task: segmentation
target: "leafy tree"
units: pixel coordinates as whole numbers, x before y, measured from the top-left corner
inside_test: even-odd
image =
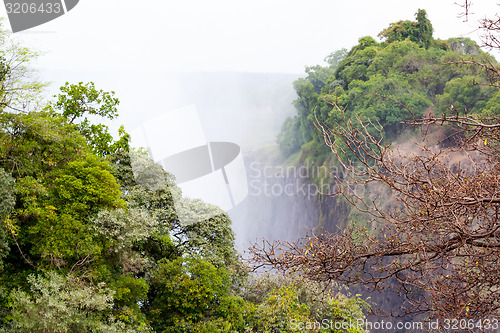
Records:
[[[29,293],[19,290],[12,291],[9,306],[13,309],[9,316],[11,320],[8,327],[8,331],[50,332],[83,332],[94,331],[121,332],[127,331],[125,324],[121,322],[107,318],[113,305],[113,291],[105,287],[103,282],[96,286],[88,285],[84,282],[72,276],[61,276],[54,273],[48,273],[47,277],[31,275],[28,277]]]
[[[308,303],[297,298],[295,286],[281,286],[267,292],[258,305],[244,299],[239,294],[247,285],[248,271],[234,248],[234,235],[228,215],[218,208],[196,200],[183,199],[181,191],[174,183],[172,177],[150,159],[145,149],[131,150],[128,144],[129,137],[122,127],[119,131],[119,139],[115,141],[105,125],[98,123],[104,119],[116,119],[118,102],[113,93],[96,89],[93,83],[66,84],[52,103],[35,96],[42,86],[25,76],[31,72],[27,64],[34,53],[17,45],[8,51],[6,35],[0,35],[4,42],[0,48],[0,193],[0,320],[2,331],[65,332],[103,331],[108,332],[131,332],[155,330],[171,332],[245,332],[251,327],[262,327],[268,313],[284,318],[302,314]],[[315,102],[346,51],[341,51],[328,56],[329,67],[309,67],[307,80],[299,84],[304,91],[303,102]],[[266,320],[265,329],[275,330],[280,323]],[[303,125],[310,125],[308,109],[304,109]],[[361,311],[356,300],[345,308],[353,309]],[[331,305],[341,313],[343,306]],[[303,128],[304,136],[311,130]],[[335,300],[346,300],[339,295]]]
[[[451,38],[447,40],[448,46],[449,44],[449,49],[459,52],[462,54],[476,54],[480,52],[479,46],[472,40],[468,38],[460,37],[456,37],[458,38]]]
[[[123,125],[119,130],[120,139],[116,142],[108,131],[108,126],[101,124],[92,124],[87,116],[98,116],[103,118],[112,119],[117,117],[117,107],[119,100],[114,97],[114,92],[105,92],[102,90],[97,90],[91,81],[85,85],[81,82],[76,85],[67,83],[60,88],[61,92],[57,97],[57,101],[51,106],[55,109],[61,111],[63,116],[72,124],[78,121],[77,126],[79,130],[87,139],[89,144],[95,153],[101,156],[106,156],[121,148],[128,150],[128,144],[129,136],[124,130]]]
[[[9,227],[10,222],[9,215],[13,209],[15,204],[14,187],[15,181],[10,175],[6,173],[4,169],[0,168],[0,273],[3,267],[3,259],[7,256],[9,249],[7,239],[7,235]]]
[[[205,260],[199,259],[189,259],[179,258],[172,261],[163,260],[159,262],[159,267],[153,275],[152,291],[155,295],[154,299],[148,305],[147,310],[154,322],[153,326],[157,331],[170,332],[184,332],[188,331],[201,332],[208,327],[217,328],[214,332],[233,331],[244,331],[244,301],[240,298],[230,295],[230,272],[222,267],[217,268]]]
[[[432,35],[433,33],[433,28],[430,21],[428,20],[426,11],[419,9],[415,15],[416,17],[416,22],[408,21],[399,21],[395,23],[391,23],[388,28],[379,33],[379,36],[390,43],[407,39],[424,46],[425,48],[429,48],[433,41]]]
[[[7,173],[6,173],[4,169],[0,168],[0,220],[5,219],[10,213],[14,207],[15,203],[14,188],[15,180]]]
[[[30,261],[35,265],[38,260],[49,261],[51,265],[61,266],[81,259],[88,255],[97,255],[101,250],[93,240],[93,236],[88,227],[89,218],[101,209],[124,206],[124,202],[120,200],[120,192],[106,162],[98,161],[96,157],[90,156],[82,160],[71,161],[65,167],[46,174],[44,178],[38,180],[32,177],[25,177],[19,180],[18,189],[20,206],[13,212],[13,218],[20,231],[17,237],[25,250],[25,255],[31,254],[35,257]]]
[[[7,110],[19,112],[35,111],[40,107],[39,102],[41,99],[41,93],[46,84],[38,81],[36,77],[36,72],[30,65],[32,61],[38,57],[39,53],[21,45],[4,27],[4,17],[0,21],[0,45],[3,45],[0,49],[0,80],[1,84],[0,95],[0,112]]]
[[[364,213],[372,232],[359,225],[354,225],[338,234],[321,234],[310,240],[304,239],[295,243],[273,243],[252,249],[257,262],[270,264],[275,268],[286,271],[299,269],[304,276],[319,281],[331,280],[364,285],[373,290],[389,289],[401,292],[408,302],[408,308],[402,308],[400,315],[411,313],[427,314],[434,318],[450,318],[479,319],[488,316],[499,317],[498,291],[493,286],[498,283],[498,243],[499,163],[498,158],[499,138],[497,129],[500,121],[497,114],[494,118],[482,119],[475,117],[426,118],[412,123],[425,125],[445,123],[455,126],[465,137],[460,147],[440,148],[425,145],[412,151],[395,149],[383,144],[366,129],[370,125],[358,120],[361,128],[348,121],[343,127],[329,128],[320,123],[328,144],[350,176],[338,180],[339,192],[353,207]],[[346,158],[332,139],[344,142],[344,147],[353,153],[354,158]],[[374,189],[384,197],[383,201],[361,192]],[[471,155],[474,150],[478,155]]]
[[[274,330],[278,330],[281,332],[294,332],[293,328],[290,328],[290,323],[296,322],[301,323],[305,323],[309,321],[309,308],[304,304],[300,304],[297,294],[297,289],[293,287],[287,287],[285,286],[271,291],[257,309],[256,313],[254,314],[255,318],[253,324],[252,331],[257,332],[270,332]]]
[[[32,112],[27,114],[7,113],[1,114],[2,124],[0,135],[0,153],[3,168],[12,174],[14,178],[29,176],[35,176],[64,167],[68,161],[90,152],[85,143],[85,139],[76,133],[73,127],[67,124],[64,118],[49,112]]]
[[[418,33],[418,43],[422,43],[425,48],[429,48],[433,40],[432,33],[433,35],[433,29],[432,25],[430,21],[427,17],[426,11],[419,9],[416,14],[416,26]]]
[[[471,76],[464,76],[462,77],[454,78],[446,83],[443,94],[440,97],[439,101],[441,108],[441,113],[445,112],[453,105],[454,108],[458,110],[464,110],[465,113],[475,114],[480,110],[485,108],[487,102],[492,96],[494,92],[494,88],[485,88],[475,84],[475,77]]]
[[[348,53],[347,49],[344,48],[333,52],[324,59],[329,65],[330,69],[335,69],[342,60],[346,57]]]
[[[281,152],[287,157],[300,150],[301,146],[305,143],[313,139],[314,130],[309,118],[310,111],[316,108],[318,104],[319,94],[333,75],[340,62],[347,56],[347,49],[342,49],[329,55],[324,59],[329,65],[328,67],[314,66],[306,68],[307,77],[300,78],[293,83],[294,88],[298,96],[294,103],[299,115],[298,117],[288,118],[282,126],[280,134],[278,136],[278,142]],[[338,80],[329,84],[333,87],[342,84],[343,80]]]
[[[302,145],[305,141],[301,138],[300,131],[300,117],[296,116],[292,118],[288,117],[282,125],[280,133],[278,135],[277,141],[280,147],[281,153],[285,156],[289,156],[296,152],[300,150]]]
[[[296,101],[297,115],[284,123],[278,141],[282,153],[287,157],[301,150],[302,157],[298,160],[307,159],[311,151],[306,149],[306,144],[317,147],[323,147],[323,138],[315,125],[316,121],[339,123],[343,121],[340,117],[368,119],[383,126],[382,136],[388,141],[396,139],[403,131],[409,131],[399,122],[428,113],[437,114],[447,111],[453,102],[458,103],[458,107],[467,106],[466,112],[473,113],[485,106],[496,92],[487,85],[491,84],[490,75],[478,67],[464,65],[469,62],[490,62],[494,64],[495,60],[481,51],[476,43],[466,38],[437,42],[432,39],[432,27],[423,10],[416,12],[417,22],[404,21],[393,24],[380,34],[387,40],[379,44],[371,37],[363,37],[348,53],[342,50],[327,57],[333,63],[326,67],[308,67],[307,76],[296,81],[294,85],[299,97]],[[310,158],[327,158],[327,149],[317,148],[318,154]],[[342,116],[332,107],[332,103],[342,106],[345,112]],[[460,94],[462,89],[471,93],[467,94]],[[324,161],[317,161],[321,165]]]
[[[91,229],[96,236],[102,238],[103,246],[108,251],[119,256],[131,256],[135,246],[139,243],[151,237],[153,233],[158,232],[158,222],[149,214],[145,210],[138,208],[131,208],[127,209],[121,208],[116,209],[103,209],[91,219]],[[129,267],[128,270],[134,271],[133,267]]]
[[[199,256],[207,260],[217,266],[231,266],[239,258],[234,247],[234,233],[231,228],[231,221],[228,215],[218,208],[204,203],[197,200],[184,200],[181,204],[184,206],[182,210],[191,214],[194,213],[203,218],[198,220],[194,218],[184,218],[180,220],[175,220],[171,222],[171,226],[178,249],[187,254],[194,256]],[[208,218],[203,219],[204,215]]]
[[[101,90],[97,90],[92,82],[88,83],[85,85],[81,82],[77,85],[67,83],[63,86],[60,89],[62,93],[58,95],[58,99],[54,106],[58,109],[62,110],[62,114],[65,118],[69,119],[69,123],[73,123],[77,119],[86,115],[97,115],[105,118],[114,119],[117,115],[117,110],[116,106],[119,104],[119,100],[113,97],[114,92],[108,93]]]
[[[267,264],[280,271],[299,272],[300,276],[320,282],[335,281],[364,286],[370,290],[393,291],[404,297],[405,305],[398,309],[388,309],[396,315],[420,315],[427,318],[453,318],[475,321],[487,317],[496,319],[500,317],[497,286],[499,282],[498,252],[499,152],[498,80],[500,76],[497,62],[469,40],[451,39],[445,44],[428,43],[432,31],[422,12],[417,22],[400,21],[382,32],[385,42],[375,45],[366,38],[348,53],[329,82],[342,79],[345,85],[323,88],[314,109],[310,109],[311,119],[343,172],[334,182],[341,199],[351,205],[349,226],[334,235],[314,230],[314,235],[290,243],[280,242],[256,244],[252,251],[256,265]],[[482,27],[486,30],[487,45],[494,45],[498,37],[497,20],[484,19]],[[406,132],[421,142],[412,146],[397,130],[411,124],[416,130]]]
[[[234,233],[231,228],[231,222],[227,214],[217,207],[199,201],[182,198],[180,189],[174,184],[171,176],[166,173],[161,167],[150,159],[145,149],[131,152],[131,166],[137,185],[127,189],[128,193],[125,198],[129,203],[130,207],[144,208],[156,219],[163,229],[162,233],[170,235],[168,248],[178,254],[182,253],[203,258],[218,266],[229,266],[237,260],[237,256],[234,246]],[[174,206],[174,196],[177,202]]]
[[[267,332],[277,328],[283,331],[295,331],[293,324],[304,323],[320,323],[324,321],[329,322],[327,326],[312,328],[307,331],[328,332],[344,332],[345,330],[335,328],[336,324],[355,322],[364,318],[363,310],[368,309],[368,304],[357,296],[349,298],[341,293],[342,289],[334,283],[327,286],[323,284],[304,279],[295,273],[283,275],[265,273],[259,276],[255,275],[250,276],[241,293],[242,297],[247,301],[256,305],[250,317],[250,326],[253,332]],[[363,329],[354,328],[346,330],[350,332],[364,332]]]
[[[335,72],[335,79],[343,83],[343,87],[346,88],[352,80],[360,80],[365,81],[367,78],[367,68],[371,65],[372,59],[377,53],[378,43],[371,37],[367,36],[359,39],[358,44],[351,49],[346,56],[338,65]]]

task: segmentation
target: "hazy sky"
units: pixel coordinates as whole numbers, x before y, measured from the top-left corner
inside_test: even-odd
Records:
[[[310,0],[80,0],[79,4],[67,14],[49,23],[17,34],[26,43],[46,53],[39,61],[39,66],[49,69],[115,69],[120,70],[215,71],[279,72],[302,73],[305,66],[321,63],[324,57],[334,50],[352,47],[361,36],[370,35],[374,37],[390,23],[403,19],[413,19],[418,8],[426,9],[435,29],[435,37],[442,38],[463,35],[478,39],[474,23],[486,14],[496,12],[495,0],[475,0],[471,11],[476,13],[471,22],[465,24],[458,16],[462,9],[454,3],[462,0],[386,1],[361,0],[355,1]],[[1,6],[0,16],[6,17],[5,8]]]
[[[93,81],[98,89],[114,90],[120,101],[120,118],[108,124],[116,135],[118,126],[122,123],[131,134],[140,127],[143,121],[178,108],[192,104],[199,110],[205,137],[209,141],[227,141],[239,144],[244,153],[273,141],[274,127],[268,126],[272,122],[281,123],[277,117],[282,114],[283,119],[288,105],[274,109],[269,105],[281,105],[275,101],[257,108],[248,101],[258,89],[250,85],[238,85],[238,78],[252,76],[231,73],[235,78],[221,84],[229,73],[210,74],[208,78],[180,85],[178,75],[169,72],[213,72],[222,71],[247,72],[291,73],[288,85],[293,96],[291,80],[304,73],[305,66],[321,64],[326,56],[337,49],[353,47],[361,36],[370,35],[374,37],[391,23],[400,20],[414,19],[414,14],[419,8],[426,9],[435,30],[434,37],[445,39],[450,37],[465,36],[478,40],[476,29],[478,19],[497,12],[496,0],[474,0],[472,11],[476,13],[467,24],[458,16],[462,9],[453,3],[464,0],[360,0],[354,1],[316,0],[81,0],[79,4],[65,15],[41,26],[15,34],[26,45],[44,52],[36,66],[40,68],[41,80],[54,82],[49,90],[53,95],[64,82]],[[252,228],[261,231],[260,226],[242,217],[247,215],[244,206],[240,217],[232,215],[234,228],[240,238]],[[159,131],[155,140],[170,146],[178,144],[178,138],[171,139],[169,131]],[[196,87],[203,83],[202,93],[211,92],[207,102],[196,95]],[[283,224],[266,223],[262,230],[278,230]],[[263,94],[262,98],[283,98],[269,87],[269,96]],[[0,16],[6,17],[5,8],[0,5]],[[268,90],[264,79],[262,87]]]

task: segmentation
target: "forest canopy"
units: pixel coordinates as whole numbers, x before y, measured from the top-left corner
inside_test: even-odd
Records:
[[[334,180],[340,199],[349,203],[348,224],[337,234],[313,234],[295,243],[268,243],[252,248],[256,265],[270,265],[284,274],[253,273],[235,249],[230,217],[217,207],[186,198],[184,204],[200,214],[215,217],[195,223],[183,223],[176,214],[172,198],[181,192],[170,175],[151,159],[146,148],[132,149],[129,144],[130,137],[122,126],[117,136],[96,119],[115,119],[119,112],[119,100],[115,93],[101,90],[91,82],[66,83],[52,99],[42,98],[45,85],[34,78],[30,62],[37,54],[13,41],[5,31],[0,31],[0,310],[0,332],[293,332],[292,323],[320,322],[339,323],[363,321],[371,305],[359,295],[352,295],[342,283],[380,288],[390,285],[406,296],[405,314],[422,314],[437,318],[498,318],[499,183],[498,142],[499,115],[498,63],[472,40],[463,37],[438,40],[433,38],[433,28],[424,10],[417,11],[415,21],[396,21],[380,33],[381,41],[365,36],[350,50],[339,50],[326,57],[327,65],[307,67],[306,76],[295,81],[297,115],[285,121],[278,139],[281,151],[287,157],[313,158],[317,163],[334,160],[347,172]],[[425,138],[417,149],[407,150],[401,141],[406,137]],[[345,332],[332,324],[311,330],[318,332]],[[347,332],[365,332],[364,328],[348,327]]]
[[[290,320],[311,321],[327,319],[332,322],[362,319],[367,303],[355,296],[346,297],[339,287],[325,288],[320,284],[289,276],[253,275],[242,261],[234,246],[234,235],[228,215],[217,207],[195,200],[184,199],[183,205],[195,214],[214,217],[195,223],[184,223],[177,217],[172,198],[180,193],[171,176],[150,158],[146,148],[132,149],[129,144],[130,137],[122,126],[115,135],[97,119],[115,119],[119,111],[119,100],[115,93],[98,89],[92,82],[66,83],[52,99],[42,99],[44,85],[34,79],[30,62],[37,54],[19,45],[3,29],[0,33],[1,98],[0,111],[0,332],[268,332],[280,329],[287,330]]]
[[[400,122],[429,113],[436,115],[447,113],[452,105],[463,114],[478,114],[486,115],[498,112],[498,89],[492,86],[489,74],[482,67],[463,64],[464,60],[480,63],[497,63],[492,56],[482,51],[474,41],[464,37],[436,40],[431,37],[433,29],[423,9],[416,13],[417,22],[399,21],[380,33],[384,41],[378,42],[370,36],[359,38],[359,43],[350,50],[339,50],[326,57],[328,66],[313,66],[306,69],[306,77],[298,79],[294,84],[298,97],[294,102],[298,112],[296,116],[285,121],[278,139],[281,151],[286,157],[298,152],[304,144],[315,146],[326,154],[322,133],[314,125],[316,121],[334,123],[338,123],[344,115],[349,119],[357,117],[379,123],[383,129],[384,138],[393,141],[409,128]],[[331,103],[341,106],[345,110],[342,116]]]
[[[424,10],[418,10],[415,21],[397,21],[380,33],[382,42],[363,36],[350,51],[337,51],[325,59],[340,59],[324,67],[318,66],[306,69],[307,76],[296,81],[298,115],[286,121],[279,138],[282,153],[288,156],[295,154],[297,161],[312,160],[320,165],[328,160],[342,171],[326,179],[337,190],[331,195],[345,207],[346,225],[338,225],[338,233],[324,232],[319,228],[306,237],[293,242],[264,242],[255,244],[251,251],[256,267],[270,266],[282,272],[296,272],[303,277],[322,282],[340,281],[368,292],[392,293],[402,299],[402,306],[386,309],[385,314],[419,320],[460,320],[471,325],[459,327],[468,331],[497,329],[500,316],[499,272],[500,244],[500,163],[499,159],[500,127],[500,66],[496,60],[468,38],[451,38],[445,41],[432,39],[432,28]],[[498,16],[481,20],[479,28],[485,35],[484,46],[499,49],[498,37],[500,22]],[[453,328],[440,326],[437,331],[448,331]]]

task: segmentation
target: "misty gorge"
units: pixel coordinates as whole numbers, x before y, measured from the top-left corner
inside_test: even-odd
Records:
[[[486,47],[467,37],[437,38],[427,12],[419,8],[411,19],[386,23],[377,36],[360,36],[352,48],[332,50],[321,64],[307,64],[303,74],[214,71],[116,70],[68,70],[42,66],[37,73],[50,84],[43,84],[34,74],[33,63],[39,55],[22,46],[4,30],[0,38],[0,332],[169,332],[173,333],[296,332],[499,332],[500,306],[500,151],[500,66],[492,52],[498,49],[499,19],[484,19],[479,25]]]

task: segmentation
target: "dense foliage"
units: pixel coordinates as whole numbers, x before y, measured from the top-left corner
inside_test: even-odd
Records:
[[[399,298],[402,307],[382,309],[388,314],[412,320],[452,320],[470,323],[460,328],[469,331],[496,329],[500,314],[499,292],[500,222],[500,131],[500,67],[493,57],[480,50],[477,44],[466,38],[453,38],[443,41],[432,39],[432,28],[423,11],[419,9],[416,22],[398,21],[380,33],[384,41],[379,43],[370,37],[363,37],[348,53],[344,50],[332,54],[328,59],[342,57],[339,62],[307,71],[307,77],[296,81],[298,116],[285,122],[279,141],[282,152],[287,155],[301,151],[297,163],[309,158],[320,164],[328,160],[337,168],[328,182],[335,187],[332,198],[348,207],[344,213],[348,222],[342,226],[338,220],[328,221],[340,229],[334,233],[315,230],[313,235],[293,242],[265,241],[253,246],[254,262],[260,267],[268,265],[283,272],[298,271],[304,277],[319,281],[338,281]],[[500,21],[497,13],[494,18],[481,20],[479,28],[485,37],[484,45],[499,50]],[[446,332],[451,329],[445,325],[434,329]]]
[[[112,119],[117,116],[119,102],[114,93],[98,90],[93,83],[66,84],[52,102],[40,98],[41,84],[29,79],[29,60],[34,54],[14,43],[12,48],[7,35],[2,33],[0,39],[1,90],[0,127],[0,332],[134,332],[147,331],[170,332],[273,332],[278,329],[288,332],[291,319],[307,321],[329,319],[333,321],[363,318],[364,302],[357,298],[348,298],[334,290],[329,291],[300,281],[283,280],[269,288],[253,283],[257,277],[250,275],[234,247],[234,237],[229,217],[218,208],[193,200],[184,199],[190,214],[215,217],[195,223],[185,223],[178,218],[173,203],[173,195],[181,195],[168,173],[152,161],[144,149],[134,150],[129,147],[129,136],[121,127],[116,140],[106,126],[95,121],[100,117]],[[250,290],[259,293],[260,297],[252,299]]]
[[[467,38],[451,38],[445,41],[432,39],[432,28],[424,10],[419,10],[416,15],[416,22],[402,21],[395,23],[380,33],[384,41],[378,42],[370,36],[360,38],[359,43],[349,51],[341,50],[333,53],[325,59],[329,66],[316,66],[307,68],[306,77],[296,80],[294,87],[299,97],[295,102],[298,114],[284,123],[278,140],[283,155],[289,156],[307,147],[314,146],[313,154],[325,158],[329,149],[325,147],[322,133],[315,128],[315,123],[324,122],[333,126],[345,120],[358,118],[380,124],[383,128],[382,134],[386,140],[393,141],[409,128],[400,121],[421,117],[425,114],[440,115],[449,112],[452,106],[463,114],[481,113],[485,115],[498,111],[498,99],[500,95],[497,89],[489,86],[489,77],[481,67],[464,64],[467,60],[481,63],[496,62],[491,56],[483,52],[474,41]],[[341,113],[331,104],[340,105],[345,112]]]

